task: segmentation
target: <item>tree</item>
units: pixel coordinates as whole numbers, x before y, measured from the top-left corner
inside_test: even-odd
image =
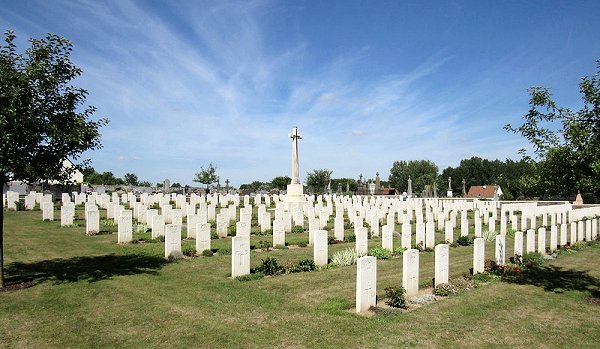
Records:
[[[523,116],[524,122],[521,126],[515,127],[509,124],[504,126],[507,131],[519,134],[528,140],[533,147],[533,157],[524,148],[519,151],[527,160],[539,160],[537,167],[540,181],[539,185],[544,191],[544,195],[559,195],[563,196],[572,195],[579,191],[589,195],[594,200],[600,196],[600,133],[600,60],[597,60],[597,72],[591,76],[584,77],[579,85],[582,94],[583,106],[579,111],[575,112],[567,108],[558,107],[554,101],[548,88],[538,87],[533,87],[528,90],[530,96],[530,110]]]
[[[176,188],[180,188],[182,187],[180,183],[176,182],[172,184],[171,187]]]
[[[425,189],[425,185],[434,185],[438,176],[438,167],[433,162],[426,160],[412,160],[408,162],[404,161],[395,161],[391,169],[388,181],[390,186],[397,189],[399,191],[407,191],[409,177],[411,178],[412,184],[412,193],[419,194]]]
[[[204,184],[206,184],[208,190],[210,184],[217,182],[219,178],[216,173],[216,166],[214,166],[211,162],[205,169],[203,166],[199,172],[195,174],[195,178],[193,180],[194,182],[198,182]]]
[[[126,184],[134,186],[137,186],[138,184],[138,176],[132,173],[126,173],[123,179],[125,183]]]
[[[331,177],[332,171],[325,169],[317,169],[312,172],[307,174],[306,182],[307,186],[312,187],[315,192],[320,193],[325,191],[329,183]]]
[[[291,178],[287,176],[279,176],[272,179],[271,183],[271,187],[274,189],[285,190],[287,189],[287,185],[291,183]]]
[[[139,186],[144,187],[151,187],[151,183],[148,181],[142,181],[138,183]]]
[[[342,185],[342,192],[346,192],[346,185],[348,185],[348,187],[349,191],[353,192],[357,190],[358,185],[356,180],[351,178],[339,178],[337,179],[331,179],[331,188],[333,192],[336,192],[338,187],[338,183]]]
[[[71,80],[81,75],[81,69],[73,65],[69,58],[72,48],[71,42],[57,35],[49,34],[43,39],[30,39],[30,47],[23,53],[18,53],[14,42],[15,34],[9,30],[5,34],[5,42],[0,49],[0,187],[12,180],[31,182],[45,180],[56,180],[66,183],[75,170],[86,167],[90,160],[83,160],[71,168],[62,167],[63,161],[67,158],[74,162],[78,160],[83,152],[101,147],[99,128],[107,123],[107,119],[91,120],[96,108],[84,105],[88,91],[70,84]],[[3,242],[3,210],[0,210],[0,287],[4,287]]]

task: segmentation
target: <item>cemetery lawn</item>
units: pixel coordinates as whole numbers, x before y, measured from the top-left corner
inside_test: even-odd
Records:
[[[163,257],[163,243],[144,243],[116,245],[116,227],[96,236],[85,236],[84,220],[76,220],[78,227],[60,228],[60,222],[43,222],[39,211],[5,212],[5,263],[8,282],[29,281],[32,287],[0,292],[0,348],[367,348],[507,348],[597,348],[600,335],[600,305],[587,301],[591,297],[600,297],[600,245],[594,245],[544,264],[539,273],[516,282],[493,282],[455,296],[426,305],[409,312],[360,316],[351,312],[355,297],[356,267],[352,266],[272,277],[245,282],[229,279],[231,256],[195,257],[176,262],[167,262]],[[378,261],[377,296],[383,300],[385,287],[401,285],[402,258]],[[312,258],[312,247],[264,252],[251,251],[251,265],[256,266],[267,256],[277,258],[281,262]],[[472,266],[472,246],[450,248],[450,277],[461,277]],[[433,253],[420,253],[420,285],[427,288],[433,276]],[[335,251],[353,247],[353,243],[329,245],[329,257]],[[229,246],[229,238],[213,242],[213,247]],[[486,243],[486,258],[493,258],[493,244]],[[271,236],[252,237],[253,245]],[[507,239],[507,255],[512,253],[512,240]],[[370,240],[370,247],[380,244],[380,240]],[[185,240],[182,246],[194,246],[192,241]]]

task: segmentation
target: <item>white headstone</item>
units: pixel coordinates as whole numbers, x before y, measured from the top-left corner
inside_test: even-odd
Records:
[[[355,234],[356,242],[356,250],[359,255],[366,255],[368,251],[368,231],[366,227],[361,227],[356,229],[355,228],[356,236]]]
[[[453,235],[454,234],[452,222],[450,221],[446,221],[445,224],[445,241],[448,243],[452,243],[454,242]]]
[[[514,237],[514,255],[517,256],[523,256],[523,232],[520,231],[516,231]]]
[[[274,220],[273,223],[273,246],[285,246],[285,225],[283,221],[281,220]]]
[[[495,259],[497,264],[501,266],[505,265],[506,263],[506,244],[505,235],[497,235],[495,239]]]
[[[485,240],[482,238],[475,238],[473,242],[473,275],[484,272],[485,254]]]
[[[444,283],[448,283],[449,277],[449,244],[439,244],[435,246],[435,260],[434,262],[435,266],[434,287],[436,287],[440,284]]]
[[[366,312],[370,307],[376,305],[376,291],[377,269],[377,261],[376,257],[370,256],[365,256],[357,259],[357,265],[356,297],[356,312],[361,313]]]
[[[219,213],[218,215],[217,213],[217,219],[216,223],[217,225],[216,230],[217,228],[217,234],[220,238],[227,237],[229,224],[229,219],[227,214],[223,213]]]
[[[382,247],[391,251],[393,251],[393,230],[392,230],[390,225],[384,225],[382,228]]]
[[[567,240],[568,224],[564,223],[563,223],[561,224],[560,225],[560,245],[561,247],[566,245],[567,244]]]
[[[51,202],[43,202],[41,203],[42,213],[42,218],[43,220],[47,220],[54,221],[54,204]]]
[[[555,250],[556,250],[558,243],[558,228],[556,225],[552,225],[551,227],[550,234],[550,252],[552,252]]]
[[[318,230],[314,232],[314,237],[313,256],[315,265],[320,266],[326,265],[328,261],[328,232],[325,230]]]
[[[169,258],[170,254],[177,255],[181,255],[181,226],[173,224],[167,224],[165,227],[165,258]]]
[[[99,233],[100,229],[99,228],[99,212],[97,208],[95,209],[91,209],[87,211],[86,216],[86,234],[89,235]]]
[[[197,253],[201,253],[205,250],[211,250],[211,238],[210,223],[197,223],[196,226],[196,249]]]
[[[250,238],[243,236],[236,236],[232,238],[232,270],[231,274],[234,278],[242,275],[246,275],[250,273]]]
[[[435,244],[435,226],[433,222],[428,222],[425,224],[426,230],[426,238],[425,247],[432,248],[434,248]]]
[[[409,249],[413,246],[411,246],[412,241],[411,230],[411,225],[408,223],[404,223],[402,224],[401,237],[401,246],[404,248]]]
[[[334,231],[335,239],[341,241],[345,240],[344,239],[344,220],[342,216],[336,216],[335,220],[334,221]]]
[[[156,214],[152,216],[151,221],[151,235],[152,239],[156,239],[159,236],[164,236],[165,234],[165,221],[164,216]]]
[[[117,219],[118,227],[118,243],[127,243],[132,241],[132,215],[130,210],[123,210]],[[122,214],[127,211],[130,214]]]
[[[61,226],[66,226],[73,225],[73,221],[75,212],[75,207],[72,203],[70,204],[66,204],[61,206]]]
[[[419,251],[416,249],[409,249],[403,252],[403,262],[402,285],[406,291],[406,296],[411,297],[417,295],[418,291],[419,283]]]
[[[533,229],[529,229],[526,233],[526,253],[533,252],[535,252],[535,247],[536,243],[535,236],[535,232]]]
[[[537,251],[543,255],[546,253],[546,230],[543,226],[538,229],[538,233],[537,237],[538,237]]]

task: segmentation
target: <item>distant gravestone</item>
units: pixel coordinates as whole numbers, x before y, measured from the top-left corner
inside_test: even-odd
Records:
[[[546,253],[546,230],[543,226],[538,229],[537,242],[537,251],[543,255]]]
[[[571,245],[575,243],[577,240],[577,224],[576,222],[572,222],[571,224],[570,222],[570,227],[569,242]]]
[[[232,270],[231,274],[233,278],[244,275],[250,274],[250,238],[242,236],[237,236],[232,238]]]
[[[529,229],[526,233],[526,253],[535,252],[535,247],[536,243],[535,236],[535,232],[533,229]]]
[[[54,221],[54,204],[51,202],[43,202],[41,203],[42,213],[42,218],[43,220],[47,220]]]
[[[406,223],[402,223],[401,234],[401,246],[404,248],[409,249],[413,246],[411,246],[412,241],[411,230],[411,225]]]
[[[567,240],[568,226],[566,223],[562,223],[561,225],[560,223],[560,237],[559,242],[561,247],[566,245],[567,244]]]
[[[195,214],[192,214],[187,216],[187,236],[188,240],[190,238],[195,239],[197,234],[196,227],[197,229],[197,224],[201,223],[200,218],[201,217]]]
[[[86,213],[86,233],[87,235],[91,235],[99,233],[100,229],[99,228],[99,216],[100,218],[99,212],[96,206],[94,204],[93,208],[90,208]]]
[[[368,231],[366,227],[361,227],[356,229],[355,230],[356,246],[356,250],[359,255],[366,255],[368,251]]]
[[[328,261],[328,232],[325,230],[317,230],[314,234],[313,257],[315,265],[320,266],[326,265]]]
[[[356,293],[356,312],[361,313],[367,312],[369,308],[376,305],[376,299],[377,261],[376,257],[370,256],[365,256],[357,259],[357,270]]]
[[[217,216],[216,225],[217,235],[221,238],[227,237],[228,232],[229,220],[228,215],[223,213],[218,213]]]
[[[211,250],[211,238],[210,223],[197,223],[196,226],[196,249],[197,253],[201,253],[205,250]]]
[[[461,236],[468,236],[469,232],[469,223],[468,219],[461,219]]]
[[[501,266],[505,266],[506,254],[506,244],[505,235],[497,235],[495,238],[495,255],[496,263]]]
[[[165,258],[170,259],[177,259],[181,258],[182,254],[181,249],[181,226],[173,224],[167,224],[165,227]]]
[[[550,234],[550,247],[549,245],[550,252],[552,252],[557,249],[558,241],[558,228],[556,225],[552,225],[551,227]]]
[[[118,243],[128,243],[132,241],[132,211],[128,210],[122,210],[119,215],[117,219],[118,227]]]
[[[445,239],[446,243],[452,243],[454,242],[453,235],[454,231],[453,230],[453,225],[451,221],[446,221],[445,224]]]
[[[236,236],[243,236],[250,237],[251,233],[250,223],[249,225],[247,222],[243,222],[239,221],[241,222],[236,222]]]
[[[391,251],[393,251],[393,230],[392,230],[390,225],[384,225],[382,228],[382,247]]]
[[[74,204],[70,203],[68,203],[61,206],[61,226],[68,226],[73,225],[73,221],[75,212],[75,208]]]
[[[440,284],[444,283],[448,283],[449,275],[449,244],[439,244],[435,246],[435,260],[434,262],[435,266],[434,287],[436,287]]]
[[[344,220],[342,216],[336,216],[335,220],[334,221],[334,231],[335,239],[339,241],[343,241],[344,239]]]
[[[425,226],[426,226],[426,240],[425,247],[432,248],[434,248],[435,244],[435,226],[433,222],[427,222]]]
[[[514,237],[514,247],[513,252],[514,250],[514,255],[517,256],[522,257],[523,255],[523,232],[519,231],[516,231]]]
[[[151,221],[151,235],[152,239],[156,239],[160,236],[164,236],[165,234],[165,221],[164,216],[156,214],[152,216]]]
[[[285,226],[283,221],[281,220],[274,220],[273,223],[273,246],[285,246]]]
[[[415,229],[416,231],[416,244],[421,243],[424,245],[426,245],[426,231],[425,224],[423,223],[416,223]]]
[[[485,256],[485,240],[482,238],[475,238],[473,242],[473,275],[484,272]]]
[[[419,251],[416,249],[409,249],[403,252],[403,265],[402,284],[406,291],[406,296],[411,297],[417,295],[418,291],[419,281]]]

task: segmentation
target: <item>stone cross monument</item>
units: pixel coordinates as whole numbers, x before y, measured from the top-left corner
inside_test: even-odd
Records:
[[[289,136],[292,140],[292,174],[291,183],[287,187],[287,193],[284,201],[287,205],[288,210],[291,210],[289,203],[300,203],[305,202],[305,198],[303,192],[303,187],[300,182],[299,175],[298,146],[298,140],[303,138],[298,132],[298,127],[294,126],[292,132]]]

